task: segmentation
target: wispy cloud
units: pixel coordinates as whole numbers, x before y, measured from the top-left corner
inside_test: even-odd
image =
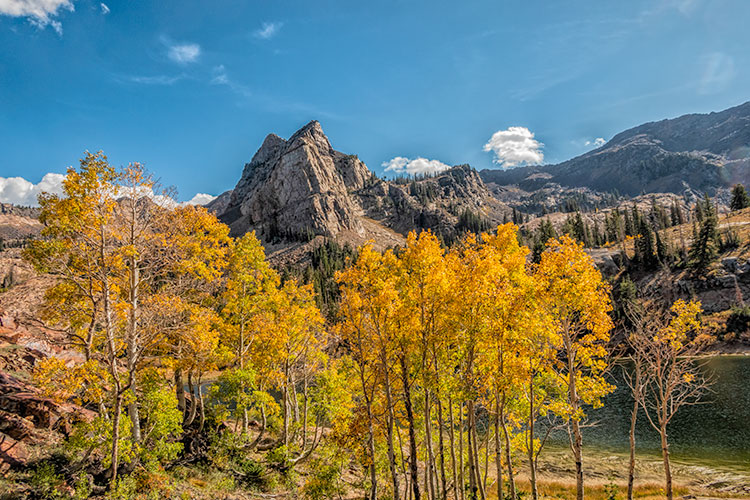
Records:
[[[111,11],[109,7],[104,3],[100,3],[100,8],[103,15],[106,15],[110,13]]]
[[[544,157],[542,150],[544,144],[535,139],[534,133],[525,127],[515,126],[507,129],[496,131],[484,146],[484,151],[494,153],[493,162],[500,165],[504,168],[509,168],[521,165],[532,164],[542,164]]]
[[[585,140],[584,145],[588,147],[599,148],[605,144],[606,144],[606,140],[603,138],[599,137],[592,140]]]
[[[648,4],[648,8],[644,9],[640,14],[639,19],[642,22],[647,20],[655,16],[662,14],[676,11],[685,17],[689,17],[696,12],[701,5],[702,0],[659,0]]]
[[[261,89],[255,89],[243,83],[230,75],[225,66],[221,64],[212,68],[212,74],[209,84],[217,86],[223,86],[239,97],[238,105],[257,105],[272,113],[290,113],[296,115],[301,115],[306,118],[312,117],[339,120],[346,119],[338,114],[308,103],[297,101],[265,92]]]
[[[253,94],[249,87],[237,82],[229,77],[225,68],[224,65],[217,65],[212,70],[212,77],[210,81],[211,85],[220,85],[228,87],[229,89],[243,97],[251,97]]]
[[[65,10],[74,11],[73,0],[0,0],[0,15],[5,15],[13,17],[20,17],[27,18],[30,23],[41,29],[50,26],[56,31],[58,35],[62,36],[63,31],[61,22],[55,19],[59,14],[61,10]]]
[[[171,76],[165,75],[143,76],[134,75],[126,77],[125,80],[132,83],[147,85],[157,85],[170,86],[185,78],[184,73],[179,75]]]
[[[398,174],[407,174],[411,175],[418,174],[430,174],[442,172],[452,167],[437,160],[430,160],[425,158],[419,157],[415,159],[411,159],[404,157],[393,157],[395,158],[381,164],[385,169],[386,172],[392,172]]]
[[[262,27],[254,31],[254,36],[258,38],[267,40],[273,38],[279,31],[284,24],[281,22],[263,22]]]
[[[173,61],[179,64],[186,64],[196,62],[201,54],[201,48],[199,44],[187,42],[175,42],[166,37],[162,37],[162,42],[167,46],[167,56]]]
[[[702,75],[698,85],[698,92],[701,94],[711,94],[719,92],[723,90],[731,83],[735,76],[735,67],[734,58],[727,54],[719,52],[715,52],[704,57],[702,61],[703,67]]]

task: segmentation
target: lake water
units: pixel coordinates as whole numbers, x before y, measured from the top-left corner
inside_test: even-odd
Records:
[[[717,466],[750,473],[750,356],[719,356],[706,360],[703,369],[715,379],[710,392],[704,396],[704,404],[682,407],[669,425],[668,431],[671,457],[678,462]],[[619,388],[605,399],[605,407],[589,412],[591,420],[597,422],[596,426],[584,429],[584,447],[593,447],[604,450],[627,453],[629,449],[628,440],[632,402],[627,386],[618,373],[614,382]],[[650,425],[642,411],[638,418],[636,441],[638,453],[660,456],[660,444],[658,434]],[[552,445],[562,445],[566,435],[557,437]]]

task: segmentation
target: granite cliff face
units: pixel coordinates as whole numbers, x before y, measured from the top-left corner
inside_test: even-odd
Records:
[[[586,188],[601,192],[617,191],[621,194],[633,196],[643,193],[662,193],[667,192],[695,196],[706,192],[713,195],[737,182],[746,183],[750,182],[750,102],[717,113],[684,115],[678,118],[647,123],[618,134],[603,146],[578,157],[556,165],[532,166],[505,171],[484,170],[480,173],[485,182],[501,185],[514,185],[528,193],[556,184],[565,188]]]
[[[227,205],[220,215],[221,219],[230,225],[233,233],[241,234],[253,229],[267,239],[280,235],[291,237],[302,236],[306,234],[334,236],[345,230],[363,233],[363,228],[359,218],[362,211],[351,193],[364,187],[365,183],[371,176],[364,164],[355,157],[345,155],[333,150],[318,121],[312,121],[287,140],[272,134],[268,135],[250,163],[246,164],[239,182],[233,190]]]
[[[320,236],[347,239],[354,243],[380,238],[384,231],[392,235],[390,243],[398,242],[409,231],[415,229],[430,229],[445,236],[454,234],[461,215],[467,209],[490,222],[498,220],[499,207],[492,199],[477,172],[467,165],[454,167],[436,176],[418,180],[387,181],[376,177],[357,157],[334,150],[318,122],[312,121],[286,140],[274,134],[269,134],[250,162],[245,165],[241,178],[233,190],[225,193],[208,205],[237,235],[253,230],[267,243],[280,240],[305,241]]]

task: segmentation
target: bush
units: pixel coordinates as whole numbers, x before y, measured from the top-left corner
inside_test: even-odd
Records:
[[[69,497],[64,490],[65,483],[61,477],[56,472],[54,467],[51,463],[45,462],[37,466],[32,475],[29,482],[32,490],[36,498],[45,499],[60,499]]]
[[[723,233],[720,237],[719,248],[720,252],[723,252],[734,249],[740,247],[741,241],[738,231],[736,229],[730,228],[723,232]]]
[[[619,488],[612,477],[609,481],[604,487],[604,492],[607,500],[619,500],[620,496],[619,495]]]
[[[741,334],[750,330],[750,306],[736,306],[732,308],[726,323],[726,331],[729,333]]]
[[[135,478],[131,476],[120,476],[117,480],[116,484],[108,494],[106,498],[109,500],[130,500],[135,498],[138,490],[138,484]]]
[[[344,459],[331,448],[323,448],[319,456],[312,460],[310,469],[311,473],[308,477],[303,487],[303,494],[306,499],[313,500],[331,500],[341,498],[345,491],[344,486],[341,481],[341,476],[344,465]]]
[[[268,472],[263,464],[251,458],[245,458],[238,463],[237,469],[240,474],[243,485],[252,489],[258,489],[264,491],[268,490],[270,485]]]

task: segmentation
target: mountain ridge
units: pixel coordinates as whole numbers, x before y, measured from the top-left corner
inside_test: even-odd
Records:
[[[526,191],[534,191],[553,183],[568,188],[587,188],[601,192],[617,192],[631,196],[646,193],[668,192],[680,194],[701,195],[704,191],[712,195],[737,183],[747,183],[750,179],[750,101],[719,112],[688,114],[675,118],[645,123],[619,133],[601,147],[555,165],[529,166],[504,171],[485,169],[479,172],[485,182],[500,185],[515,185]]]
[[[389,235],[384,239],[390,244],[400,244],[407,233],[415,229],[430,229],[448,239],[457,236],[462,216],[469,212],[487,223],[499,221],[503,207],[496,203],[476,171],[467,165],[458,165],[436,175],[422,179],[381,180],[355,155],[344,154],[334,149],[319,122],[313,120],[286,139],[270,133],[245,167],[236,186],[207,205],[237,236],[253,229],[266,244],[274,244],[284,240],[291,244],[320,237],[341,239],[357,245],[374,238],[381,245],[380,236]]]

